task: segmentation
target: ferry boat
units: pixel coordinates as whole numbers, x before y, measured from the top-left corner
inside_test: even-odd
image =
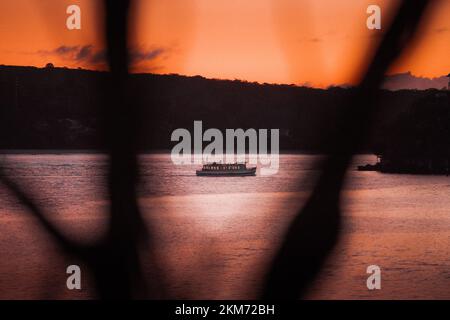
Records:
[[[207,164],[203,165],[202,169],[196,171],[196,176],[256,176],[256,167],[247,168],[246,164],[241,163],[227,164],[223,164],[214,162]]]

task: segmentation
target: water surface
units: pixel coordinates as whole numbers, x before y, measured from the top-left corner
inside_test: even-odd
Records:
[[[256,298],[263,274],[282,237],[287,226],[301,206],[314,183],[314,155],[281,155],[279,172],[276,176],[236,177],[195,177],[196,166],[174,166],[167,154],[142,155],[142,185],[140,189],[140,201],[146,222],[153,227],[158,260],[165,273],[166,293],[172,298],[207,299],[229,299]],[[308,298],[339,299],[450,299],[450,177],[441,176],[390,175],[373,172],[359,172],[351,169],[344,194],[344,224],[341,241],[314,285]],[[41,155],[6,155],[7,172],[33,191],[38,202],[49,210],[51,216],[63,229],[82,241],[93,241],[104,232],[105,213],[107,209],[104,184],[106,164],[104,156],[91,154]],[[0,189],[0,298],[90,298],[96,297],[87,272],[83,274],[83,290],[76,292],[68,291],[65,286],[67,265],[80,263],[63,256],[58,248],[33,219],[4,189]],[[366,286],[366,267],[374,263],[382,268],[382,290],[369,291]],[[354,165],[375,161],[374,156],[358,156]],[[150,261],[149,253],[144,253],[145,267]]]

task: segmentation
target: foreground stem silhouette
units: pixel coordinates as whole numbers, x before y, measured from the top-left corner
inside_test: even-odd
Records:
[[[323,142],[332,149],[321,163],[321,172],[317,184],[302,210],[297,214],[290,226],[278,252],[275,256],[265,279],[262,295],[264,299],[296,299],[305,294],[322,267],[325,261],[337,243],[341,226],[341,217],[340,198],[346,175],[346,171],[351,163],[353,154],[358,151],[372,123],[376,109],[380,88],[385,74],[391,64],[413,38],[423,14],[430,1],[426,0],[403,0],[388,31],[384,37],[367,69],[364,77],[352,96],[341,109],[342,113],[338,125],[339,131],[337,135],[328,138]]]
[[[64,251],[87,266],[93,277],[100,298],[123,299],[147,297],[149,293],[142,272],[139,252],[145,244],[148,251],[152,247],[137,202],[138,165],[137,156],[137,136],[139,132],[139,108],[131,97],[128,73],[128,45],[127,41],[128,15],[131,0],[103,0],[106,11],[105,23],[107,50],[107,58],[110,69],[107,81],[103,85],[104,100],[102,107],[103,132],[109,159],[108,188],[110,207],[107,234],[97,243],[85,245],[74,242],[65,235],[48,219],[49,214],[34,201],[32,196],[16,182],[0,171],[0,180],[12,193],[38,220],[40,224],[55,240]]]

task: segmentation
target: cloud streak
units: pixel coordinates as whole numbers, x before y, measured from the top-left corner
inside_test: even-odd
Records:
[[[106,65],[106,51],[102,49],[96,49],[93,45],[75,46],[68,46],[64,45],[51,50],[42,50],[38,52],[41,55],[58,57],[66,61],[74,62],[82,64],[86,64],[92,66]],[[130,65],[135,66],[142,63],[155,61],[167,54],[168,50],[164,48],[156,48],[145,50],[138,48],[132,48],[130,51]]]

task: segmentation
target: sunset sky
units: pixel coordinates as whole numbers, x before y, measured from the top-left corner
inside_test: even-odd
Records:
[[[132,42],[133,71],[140,72],[173,73],[188,75],[201,75],[209,78],[236,79],[261,82],[305,84],[318,87],[324,87],[335,84],[355,83],[370,47],[379,39],[380,31],[368,30],[366,26],[368,4],[378,4],[382,9],[382,27],[387,27],[389,14],[398,2],[394,0],[348,0],[342,1],[324,0],[138,0],[132,17],[133,27],[131,32]],[[15,0],[0,2],[0,64],[44,66],[48,61],[60,66],[103,69],[103,53],[101,35],[101,0]],[[403,56],[390,73],[411,72],[416,76],[437,77],[450,73],[450,0],[441,0],[429,13],[420,33],[420,38]],[[82,12],[82,29],[69,31],[66,27],[66,8],[72,4],[80,5]]]

